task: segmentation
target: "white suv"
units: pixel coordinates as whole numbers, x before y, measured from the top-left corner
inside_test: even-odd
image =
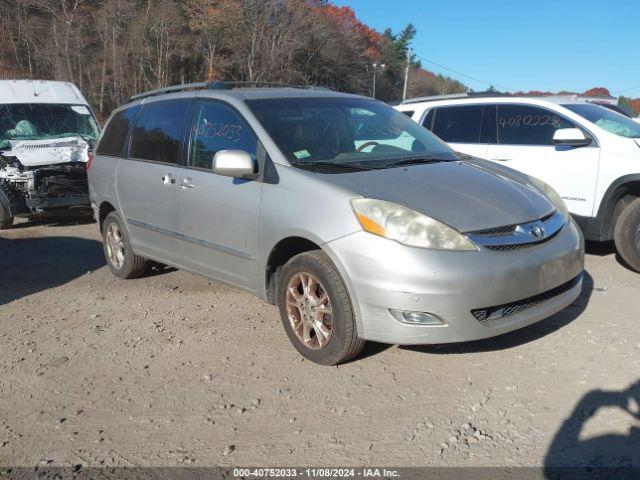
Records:
[[[602,241],[614,240],[619,253],[629,266],[640,272],[640,124],[607,108],[592,103],[522,97],[480,96],[465,96],[433,97],[406,101],[395,107],[433,132],[457,151],[503,164],[545,181],[557,190],[589,240]]]

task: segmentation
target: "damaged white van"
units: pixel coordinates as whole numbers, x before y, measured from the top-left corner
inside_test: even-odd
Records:
[[[76,86],[67,82],[31,80],[1,80],[0,85],[0,229],[11,228],[15,216],[53,212],[75,208],[89,208],[86,167],[93,145],[100,133],[99,126],[85,98]]]

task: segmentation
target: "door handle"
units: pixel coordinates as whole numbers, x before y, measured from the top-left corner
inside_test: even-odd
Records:
[[[489,160],[500,162],[507,162],[512,160],[512,158],[492,158]]]
[[[163,183],[166,185],[174,184],[176,183],[176,179],[170,174],[165,174],[162,178]]]
[[[193,184],[191,178],[189,177],[184,177],[182,180],[181,184],[180,186],[184,189],[190,189],[195,187],[195,184]]]

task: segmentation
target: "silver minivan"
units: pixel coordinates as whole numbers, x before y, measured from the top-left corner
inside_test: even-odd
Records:
[[[374,99],[316,89],[290,88],[233,88],[220,82],[174,87],[135,96],[113,113],[100,139],[89,168],[90,197],[103,237],[105,255],[111,272],[122,278],[142,277],[150,260],[185,269],[243,288],[279,307],[284,329],[298,352],[316,363],[334,365],[358,355],[367,340],[396,344],[435,344],[487,338],[527,326],[561,310],[574,301],[581,291],[584,256],[583,238],[558,195],[545,183],[502,166],[456,154],[435,136],[403,114]]]

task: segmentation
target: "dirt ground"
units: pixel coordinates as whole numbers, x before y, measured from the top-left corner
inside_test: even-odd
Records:
[[[244,292],[183,271],[154,272],[143,279],[125,281],[115,278],[105,265],[95,223],[23,224],[0,234],[0,465],[23,466],[41,464],[64,465],[314,466],[421,465],[498,466],[578,464],[623,465],[640,461],[640,278],[620,264],[609,245],[591,246],[586,264],[587,274],[583,295],[567,310],[530,328],[490,340],[456,345],[407,348],[370,344],[362,357],[348,364],[327,369],[303,360],[288,342],[275,309]]]

